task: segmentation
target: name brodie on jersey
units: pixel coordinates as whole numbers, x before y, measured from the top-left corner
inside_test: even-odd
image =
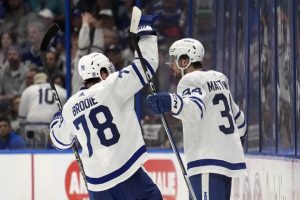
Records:
[[[228,86],[226,82],[227,81],[223,81],[220,80],[216,81],[211,81],[207,82],[207,84],[209,92],[214,91],[225,89],[228,90]]]
[[[72,107],[73,115],[74,117],[79,113],[84,110],[91,107],[92,106],[98,104],[98,103],[95,99],[94,97],[91,97],[80,101],[77,103]]]

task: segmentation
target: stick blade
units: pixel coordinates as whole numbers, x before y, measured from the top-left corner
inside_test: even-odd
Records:
[[[136,34],[138,29],[138,27],[142,13],[140,9],[138,7],[134,6],[132,12],[131,22],[130,27],[130,32]]]
[[[60,28],[58,24],[54,23],[47,31],[41,43],[40,50],[42,51],[46,51],[47,49],[47,47],[50,41],[59,30]]]

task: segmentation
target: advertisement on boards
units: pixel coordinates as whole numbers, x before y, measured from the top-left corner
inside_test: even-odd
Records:
[[[88,200],[88,194],[77,163],[74,159],[73,155],[67,154],[55,155],[53,156],[50,154],[46,156],[42,154],[35,155],[35,195],[36,199],[53,200],[60,200],[64,199],[69,200]],[[171,153],[157,153],[153,154],[150,154],[150,159],[144,164],[144,168],[149,175],[159,188],[161,190],[164,200],[172,200],[187,199],[188,195],[183,176],[177,163],[175,156]],[[45,173],[45,169],[47,169],[47,173]]]
[[[50,153],[27,154],[0,154],[0,199],[13,200],[89,200],[86,188],[73,153],[62,153],[58,154]],[[248,171],[248,177],[234,178],[232,184],[231,200],[300,200],[300,160],[287,158],[252,156],[247,156],[246,160]],[[169,151],[164,153],[150,153],[150,159],[143,165],[149,175],[161,190],[164,200],[183,200],[188,199],[188,191],[180,168],[177,160],[174,154]]]

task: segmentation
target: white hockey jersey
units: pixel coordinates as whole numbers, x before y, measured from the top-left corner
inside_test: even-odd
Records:
[[[24,125],[25,131],[36,131],[49,128],[49,124],[54,114],[59,109],[56,103],[49,83],[42,83],[40,84],[35,84],[28,87],[23,91],[21,98],[19,109],[19,116],[21,125]],[[56,84],[56,89],[63,105],[66,101],[66,90],[57,85]]]
[[[82,153],[81,157],[86,175],[89,190],[94,191],[102,191],[108,189],[129,178],[140,168],[147,158],[147,154],[144,141],[142,137],[141,128],[134,109],[134,96],[141,88],[147,84],[147,80],[145,76],[139,59],[135,59],[131,65],[126,67],[121,70],[109,75],[107,79],[100,82],[87,89],[80,90],[70,98],[63,108],[62,117],[59,122],[53,121],[50,126],[51,130],[50,136],[55,146],[59,149],[65,149],[71,147],[76,136],[82,147]],[[146,61],[149,70],[152,77],[158,66],[158,59],[157,36],[145,36],[140,39],[139,44],[142,54]]]
[[[180,96],[182,100],[182,106],[177,115],[172,115],[182,120],[184,139],[184,149],[187,162],[187,171],[190,176],[201,173],[213,173],[222,174],[231,177],[246,175],[246,167],[243,150],[240,139],[245,133],[246,129],[244,114],[235,103],[232,98],[229,88],[227,77],[220,72],[212,71],[194,71],[183,76],[178,85],[177,92]]]

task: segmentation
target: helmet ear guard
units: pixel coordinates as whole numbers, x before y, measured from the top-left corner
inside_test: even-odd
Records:
[[[197,40],[190,38],[183,38],[185,39],[178,40],[173,43],[169,49],[169,55],[172,59],[173,56],[173,61],[175,61],[176,65],[179,69],[183,70],[189,67],[191,63],[198,62],[202,62],[204,55],[204,49],[202,44]],[[183,56],[184,55],[188,56],[189,60],[188,64],[184,67],[183,68],[180,64],[179,66],[179,60],[181,56]]]
[[[103,68],[105,68],[109,74],[113,73],[115,71],[114,67],[107,57],[104,55],[100,53],[95,53],[95,52],[88,55],[86,55],[80,58],[78,66],[78,70],[79,74],[82,78],[84,81],[88,79],[95,78],[99,78],[102,80],[103,80],[101,76],[100,71]]]

